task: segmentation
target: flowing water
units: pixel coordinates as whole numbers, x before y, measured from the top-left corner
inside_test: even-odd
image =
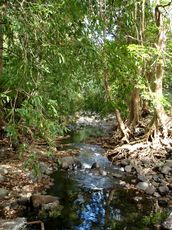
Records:
[[[59,170],[53,175],[55,184],[48,192],[48,194],[58,196],[64,208],[63,209],[61,214],[58,218],[45,221],[45,230],[110,230],[114,229],[125,230],[156,229],[147,222],[145,217],[150,215],[153,205],[153,201],[150,199],[145,197],[134,190],[124,189],[121,184],[125,173],[119,168],[113,166],[104,155],[104,151],[100,146],[80,143],[78,134],[73,136],[70,148],[79,148],[79,154],[76,158],[82,163],[82,168],[68,171]],[[91,169],[92,164],[96,162],[105,173],[101,176],[97,171],[97,169]],[[113,176],[114,173],[119,175],[120,179]]]

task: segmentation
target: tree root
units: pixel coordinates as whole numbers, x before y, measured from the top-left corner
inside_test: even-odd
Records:
[[[27,225],[31,225],[40,224],[41,226],[41,230],[45,230],[44,223],[42,221],[38,220],[39,221],[35,221],[27,222]]]

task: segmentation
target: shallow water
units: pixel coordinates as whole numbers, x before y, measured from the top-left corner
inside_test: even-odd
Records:
[[[123,178],[123,172],[118,168],[113,166],[104,155],[104,150],[99,146],[80,143],[77,140],[77,143],[71,143],[71,148],[79,148],[80,152],[79,156],[77,158],[82,164],[82,169],[78,169],[74,171],[58,171],[53,175],[55,184],[48,192],[48,194],[54,195],[59,197],[62,205],[64,207],[60,216],[54,220],[47,220],[45,223],[46,230],[100,230],[109,230],[116,229],[123,230],[156,229],[145,221],[145,216],[149,216],[152,210],[153,201],[145,197],[134,190],[128,190],[123,188],[120,184],[120,179],[114,178],[111,173],[119,173]],[[96,171],[91,169],[92,164],[96,162],[100,165],[101,169],[107,172],[106,176],[98,175]]]

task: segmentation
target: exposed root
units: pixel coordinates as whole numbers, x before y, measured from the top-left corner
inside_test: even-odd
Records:
[[[41,230],[45,230],[44,223],[42,221],[38,220],[39,221],[32,221],[27,223],[27,225],[31,225],[40,224],[41,226]]]

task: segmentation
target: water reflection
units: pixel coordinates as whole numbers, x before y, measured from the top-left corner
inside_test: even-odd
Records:
[[[79,230],[92,230],[96,223],[97,224],[99,225],[99,230],[100,228],[100,226],[105,224],[105,211],[104,200],[105,200],[104,196],[103,191],[99,191],[95,192],[92,192],[91,198],[89,203],[84,204],[83,210],[79,211],[78,214],[81,219],[82,219],[82,223],[74,229]]]

